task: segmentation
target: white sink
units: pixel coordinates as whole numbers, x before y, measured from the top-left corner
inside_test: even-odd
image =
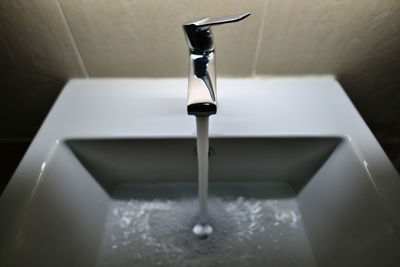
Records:
[[[170,219],[179,225],[182,216],[191,220],[197,210],[196,193],[195,118],[186,115],[186,79],[91,79],[70,81],[62,92],[0,199],[0,266],[120,266],[136,264],[140,266],[176,266],[180,264],[208,266],[400,266],[400,177],[338,83],[331,77],[311,78],[252,79],[220,79],[218,89],[218,112],[210,121],[210,213],[216,221],[236,216],[245,216],[241,224],[246,226],[243,239],[238,235],[232,238],[220,229],[223,246],[214,245],[212,250],[202,250],[192,245],[196,240],[182,238],[175,228],[164,223]],[[145,207],[150,217],[146,223],[154,229],[141,228],[138,215]],[[156,244],[164,242],[166,238],[169,254],[156,251]],[[229,214],[231,205],[243,208],[242,213]],[[131,232],[126,234],[125,229],[142,231],[140,236]],[[178,236],[172,241],[168,235]]]

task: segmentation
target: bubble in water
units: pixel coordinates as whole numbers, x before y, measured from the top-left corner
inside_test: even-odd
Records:
[[[211,226],[212,225],[206,224],[197,223],[193,228],[193,233],[200,239],[206,239],[212,234],[213,230]]]

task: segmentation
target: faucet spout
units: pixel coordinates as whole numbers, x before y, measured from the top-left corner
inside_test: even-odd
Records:
[[[215,63],[214,52],[212,52],[202,55],[190,54],[190,60],[188,86],[188,101],[187,110],[189,115],[202,116],[209,116],[215,114],[217,110],[216,93],[216,80]]]

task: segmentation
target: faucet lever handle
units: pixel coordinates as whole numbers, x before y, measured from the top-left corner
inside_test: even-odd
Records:
[[[192,20],[187,22],[182,25],[184,30],[185,36],[191,53],[201,54],[213,51],[214,49],[214,45],[211,31],[210,27],[216,25],[221,25],[221,24],[237,22],[242,20],[250,15],[250,12],[244,14],[229,16],[211,18],[207,17]]]
[[[194,22],[191,22],[195,25],[200,28],[218,25],[229,23],[237,22],[242,20],[249,16],[250,14],[250,12],[246,12],[248,13],[242,13],[244,14],[226,16],[218,17],[211,18],[207,17]]]

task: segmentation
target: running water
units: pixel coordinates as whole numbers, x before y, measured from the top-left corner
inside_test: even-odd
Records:
[[[212,227],[208,224],[207,211],[208,184],[208,157],[209,145],[208,134],[209,118],[208,116],[200,117],[196,117],[197,135],[197,145],[198,167],[198,182],[199,208],[199,219],[198,223],[194,226],[193,231],[195,235],[202,239],[207,238],[212,232]]]

